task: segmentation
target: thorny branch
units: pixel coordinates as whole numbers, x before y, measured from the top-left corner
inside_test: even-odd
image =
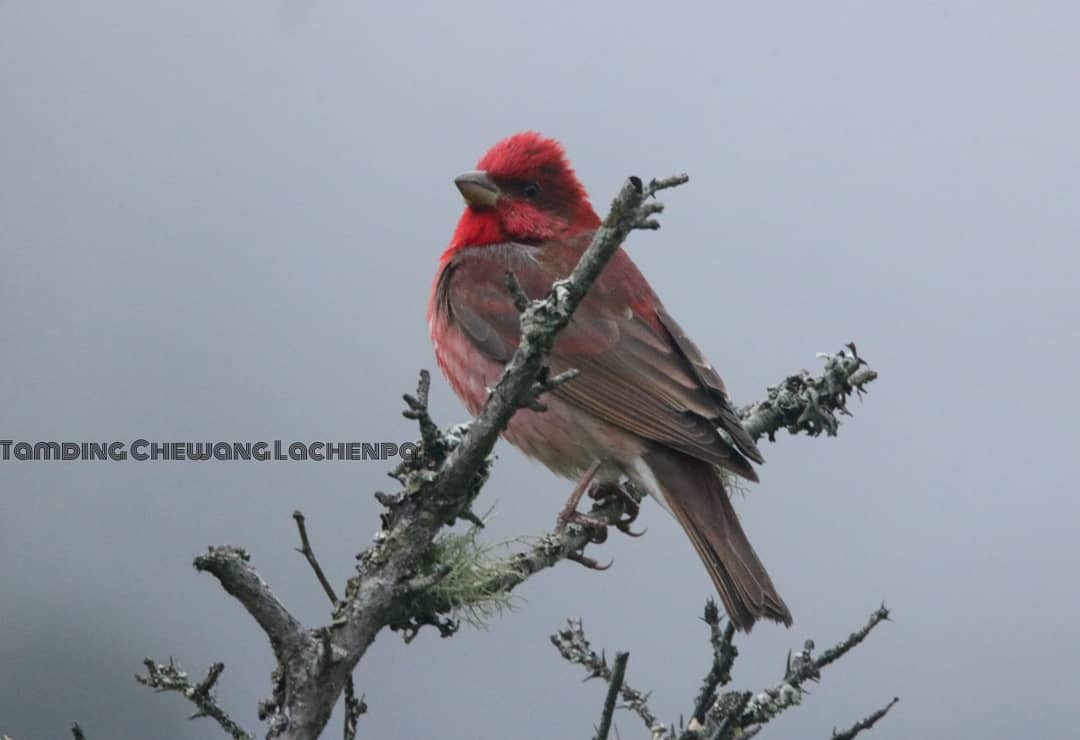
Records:
[[[890,612],[883,603],[871,616],[866,625],[850,635],[847,639],[823,652],[814,662],[814,666],[818,671],[840,658],[864,640],[875,627],[882,622],[890,619]]]
[[[850,344],[842,351],[825,357],[825,369],[820,376],[810,376],[804,371],[769,389],[766,401],[742,408],[740,418],[755,437],[768,436],[771,440],[778,430],[785,428],[785,419],[789,417],[835,418],[835,414],[847,414],[846,399],[852,393],[860,393],[877,375],[854,351],[854,345]],[[501,560],[488,563],[483,577],[476,584],[478,593],[508,593],[533,575],[564,560],[581,556],[585,548],[596,541],[596,533],[585,527],[573,524],[563,530],[540,537],[527,549]],[[601,498],[588,512],[588,516],[617,526],[626,521],[628,502],[626,497]],[[453,612],[454,604],[436,599],[428,603],[436,613]],[[625,485],[624,489],[634,501],[640,502],[644,494],[631,485]],[[776,390],[794,384],[793,378],[798,378],[802,393]],[[814,435],[813,427],[797,426],[791,431]],[[809,393],[809,388],[834,388],[830,393]],[[776,412],[781,405],[785,413]]]
[[[385,510],[374,544],[356,556],[358,563],[340,598],[316,563],[300,519],[302,549],[325,591],[336,604],[330,624],[309,629],[297,621],[254,570],[244,549],[228,546],[212,548],[194,561],[197,570],[210,573],[245,607],[268,636],[277,661],[271,698],[260,704],[260,717],[268,722],[268,737],[317,738],[337,701],[346,690],[353,670],[379,632],[387,627],[402,631],[407,638],[426,624],[436,626],[445,637],[457,628],[456,613],[489,610],[527,578],[565,559],[582,560],[586,545],[602,539],[604,532],[574,523],[535,541],[532,546],[505,559],[473,558],[468,535],[446,534],[442,530],[460,518],[481,525],[470,506],[487,479],[494,444],[514,412],[523,407],[543,408],[538,397],[558,384],[572,380],[573,372],[550,378],[543,363],[555,339],[615,251],[634,229],[656,229],[663,205],[650,199],[659,191],[685,183],[688,178],[682,175],[646,183],[631,177],[615,197],[610,210],[572,274],[554,284],[543,300],[528,301],[511,275],[507,287],[521,312],[521,343],[476,419],[469,424],[440,429],[428,413],[429,376],[423,373],[415,396],[406,396],[406,416],[418,422],[421,440],[418,454],[402,463],[391,475],[402,485],[398,494],[375,494]],[[754,434],[771,436],[780,428],[811,434],[836,433],[837,415],[846,413],[846,399],[876,376],[851,349],[826,358],[825,374],[815,378],[804,372],[771,389],[766,400],[745,410],[742,416]],[[595,504],[589,515],[624,529],[641,494],[631,489],[628,496],[607,496]],[[448,552],[456,555],[452,566],[439,558]]]
[[[423,377],[416,398],[407,399],[409,415],[421,422],[422,454],[404,464],[394,473],[404,489],[397,495],[379,497],[387,510],[376,543],[358,556],[357,572],[349,581],[330,626],[306,629],[281,605],[247,562],[247,554],[235,547],[215,548],[196,562],[196,568],[213,573],[225,589],[245,606],[269,637],[279,664],[272,698],[261,706],[271,737],[314,738],[321,732],[353,669],[381,629],[433,622],[438,612],[417,607],[440,578],[441,567],[428,557],[442,528],[468,513],[470,504],[486,481],[492,447],[514,412],[536,400],[536,389],[548,350],[610,258],[635,228],[656,228],[660,204],[645,201],[663,189],[685,183],[688,178],[684,175],[643,184],[639,178],[630,178],[615,197],[611,209],[570,277],[555,283],[544,299],[530,302],[521,315],[521,343],[475,421],[443,432],[432,425],[426,407],[426,381]]]
[[[783,711],[801,702],[804,692],[801,685],[807,681],[818,681],[823,668],[838,660],[863,641],[876,626],[890,618],[890,611],[882,604],[871,616],[864,626],[836,645],[826,650],[817,657],[813,657],[814,641],[807,640],[802,651],[793,656],[788,656],[784,679],[779,685],[756,694],[740,717],[740,726],[745,729],[757,724],[764,724]]]
[[[735,631],[734,624],[729,621],[722,631],[720,625],[721,620],[719,610],[714,600],[710,598],[706,603],[703,619],[710,629],[710,642],[713,652],[713,662],[695,701],[691,717],[691,724],[695,723],[700,724],[704,722],[706,713],[715,700],[717,687],[725,685],[731,681],[730,672],[738,651],[733,642]],[[692,731],[688,729],[679,736],[681,740],[693,740]]]
[[[731,681],[730,673],[737,651],[732,643],[734,633],[730,623],[721,631],[719,613],[711,598],[706,605],[704,621],[709,625],[714,661],[697,698],[689,721],[681,733],[676,734],[674,726],[661,723],[649,709],[646,701],[649,695],[622,684],[622,693],[626,706],[641,717],[654,740],[726,740],[736,736],[743,738],[752,736],[782,711],[801,702],[804,692],[801,686],[807,680],[819,680],[821,669],[837,660],[862,642],[873,628],[890,617],[884,604],[874,611],[866,625],[816,658],[812,654],[815,645],[809,639],[802,650],[793,657],[789,654],[781,684],[756,693],[735,690],[717,696],[716,688]],[[570,619],[567,628],[551,636],[551,640],[565,660],[586,667],[588,678],[598,677],[610,681],[614,672],[607,664],[603,654],[593,650],[585,635],[580,620]],[[894,699],[890,704],[857,723],[850,729],[833,737],[848,740],[880,720],[899,699]]]
[[[831,437],[837,435],[840,414],[850,416],[845,401],[854,393],[861,396],[867,384],[877,378],[877,374],[858,354],[855,344],[851,341],[840,353],[819,353],[819,357],[825,360],[825,368],[821,375],[812,376],[805,370],[789,377],[779,384],[768,388],[766,399],[741,410],[740,415],[744,427],[756,440],[764,436],[774,442],[777,430],[786,429],[793,434],[804,433],[810,436],[817,436],[824,432]]]
[[[552,635],[550,639],[565,660],[584,667],[588,673],[586,680],[593,678],[599,678],[607,682],[612,682],[613,671],[603,654],[597,654],[591,647],[584,633],[581,621],[576,619],[569,619],[567,628]],[[644,723],[652,738],[659,740],[672,737],[668,726],[659,721],[649,708],[648,703],[649,694],[634,689],[624,679],[621,683],[620,693],[626,707],[638,715]]]
[[[168,665],[158,664],[148,657],[144,662],[147,669],[147,675],[135,675],[137,681],[160,692],[171,691],[180,693],[197,706],[197,712],[190,718],[208,717],[214,719],[226,733],[237,740],[253,740],[254,736],[241,729],[219,705],[212,690],[215,683],[224,669],[224,664],[219,662],[211,665],[205,678],[197,684],[192,685],[187,675],[171,658]],[[77,724],[72,730],[76,737],[80,737],[82,733]]]

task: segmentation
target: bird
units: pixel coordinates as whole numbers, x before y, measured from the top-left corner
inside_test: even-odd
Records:
[[[504,439],[557,474],[576,481],[613,485],[629,479],[674,515],[700,557],[735,628],[748,632],[760,618],[791,626],[792,616],[744,532],[723,481],[727,472],[755,482],[759,479],[752,464],[765,462],[752,437],[743,427],[720,376],[667,310],[623,247],[618,248],[552,346],[548,359],[549,372],[579,371],[573,379],[544,394],[543,409],[518,409],[503,432]],[[481,157],[475,168],[454,179],[466,205],[439,263],[429,298],[428,323],[437,363],[470,414],[476,416],[516,349],[520,338],[519,314],[505,277],[510,271],[531,300],[543,297],[555,281],[569,276],[601,222],[559,141],[528,130],[500,140]]]

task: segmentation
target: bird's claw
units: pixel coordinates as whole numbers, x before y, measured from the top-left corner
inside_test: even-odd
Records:
[[[604,565],[600,565],[597,560],[579,553],[574,553],[567,556],[567,559],[576,562],[589,569],[599,571],[604,571],[610,568],[614,561],[613,560]]]

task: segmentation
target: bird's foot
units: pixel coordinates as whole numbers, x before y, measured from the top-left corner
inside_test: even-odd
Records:
[[[556,533],[562,533],[571,524],[579,526],[586,531],[592,543],[601,543],[607,540],[607,528],[609,523],[606,519],[577,511],[576,509],[568,511],[564,508],[560,513],[557,522]]]
[[[556,533],[561,534],[571,524],[579,526],[583,529],[589,538],[589,543],[598,544],[606,541],[608,523],[606,519],[585,514],[573,509],[568,510],[564,507],[558,518]],[[606,570],[611,567],[613,560],[604,565],[579,551],[568,554],[567,559],[578,563],[589,569],[601,571]]]
[[[590,467],[574,489],[557,517],[555,533],[562,534],[570,524],[582,527],[588,535],[591,543],[600,543],[606,540],[608,523],[606,519],[580,512],[577,508],[583,495],[588,491],[600,463],[596,462]],[[595,560],[580,553],[576,553],[567,557],[572,560],[592,569],[603,570],[611,565],[601,566]]]
[[[636,520],[640,512],[640,505],[637,500],[618,483],[601,483],[593,486],[588,490],[588,496],[602,505],[607,502],[614,501],[621,505],[623,514],[619,519],[612,523],[618,530],[631,537],[640,537],[648,530],[643,530],[636,532],[632,530],[630,525]]]

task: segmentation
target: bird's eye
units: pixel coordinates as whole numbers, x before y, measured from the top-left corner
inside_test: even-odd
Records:
[[[524,196],[529,199],[533,199],[539,195],[540,189],[538,185],[534,183],[529,183],[524,186],[522,191]]]

